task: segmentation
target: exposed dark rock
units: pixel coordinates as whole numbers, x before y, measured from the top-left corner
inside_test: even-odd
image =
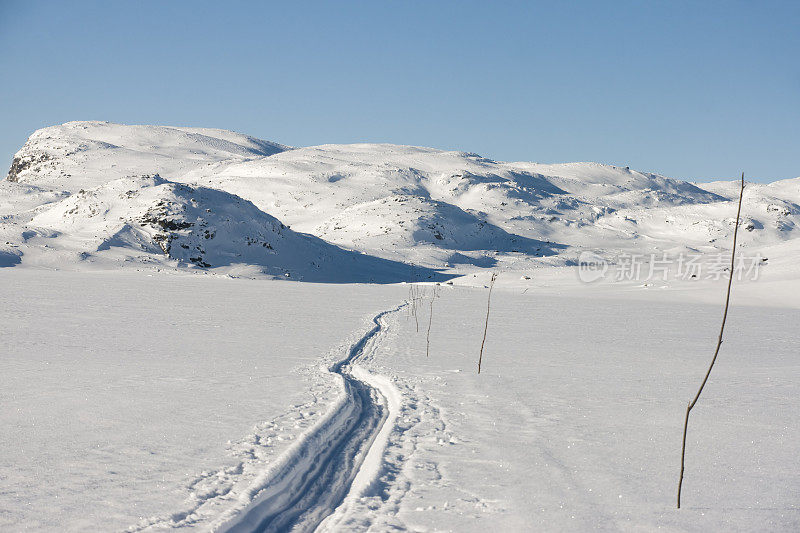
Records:
[[[160,227],[163,231],[176,231],[191,228],[194,224],[184,221],[167,218],[165,213],[148,212],[145,216],[141,218],[141,222],[148,225]]]
[[[12,182],[18,182],[20,173],[30,168],[34,165],[46,161],[51,158],[46,154],[41,153],[19,157],[13,157],[12,164],[6,179]]]

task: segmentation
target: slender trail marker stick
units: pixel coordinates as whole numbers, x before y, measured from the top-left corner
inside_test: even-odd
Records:
[[[427,330],[426,343],[426,357],[429,357],[430,343],[430,335],[432,322],[433,312],[433,304],[435,299],[438,295],[437,286],[433,286],[430,304],[429,322]]]
[[[733,240],[733,247],[731,255],[731,263],[724,312],[718,340],[713,358],[697,393],[693,400],[688,404],[686,412],[683,433],[680,474],[677,495],[677,508],[680,509],[681,505],[681,492],[684,473],[685,455],[687,430],[689,418],[689,414],[697,402],[705,386],[720,350],[726,320],[729,306],[731,287],[734,274],[734,270],[737,236],[741,211],[743,194],[745,185],[744,178],[744,173],[742,173],[740,194]]]
[[[419,320],[417,308],[420,297],[420,288],[415,286],[413,293],[413,315],[415,319],[416,328],[416,332],[419,333]]]
[[[485,327],[480,352],[478,364],[478,375],[481,372],[482,356],[488,328],[488,322],[490,309],[491,295],[494,284],[497,278],[497,273],[492,273],[487,302],[487,310],[485,323]]]
[[[410,315],[415,318],[416,330],[417,334],[419,331],[419,321],[417,313],[417,309],[418,301],[421,298],[420,293],[420,289],[416,285],[412,284],[409,287],[409,301],[410,305],[409,309]]]

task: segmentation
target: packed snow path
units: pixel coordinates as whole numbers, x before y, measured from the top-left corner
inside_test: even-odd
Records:
[[[245,509],[219,529],[229,533],[294,531],[313,531],[343,503],[367,457],[376,440],[389,417],[394,414],[397,394],[389,382],[354,366],[360,359],[376,350],[380,338],[386,327],[386,317],[402,308],[405,304],[379,314],[373,318],[374,327],[350,348],[347,357],[331,366],[328,370],[339,377],[345,392],[322,420],[299,439],[297,443],[283,454],[240,499],[251,502]],[[376,467],[374,472],[367,473],[367,478],[378,474]]]

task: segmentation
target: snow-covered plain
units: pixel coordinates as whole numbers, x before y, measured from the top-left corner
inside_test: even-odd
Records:
[[[4,531],[282,531],[485,531],[739,531],[800,529],[800,415],[796,332],[800,311],[800,178],[746,188],[736,281],[723,351],[690,423],[682,510],[674,509],[684,409],[698,387],[716,344],[727,273],[724,265],[734,225],[736,182],[697,184],[595,163],[548,164],[495,162],[474,154],[394,145],[336,145],[296,148],[221,130],[76,122],[37,131],[15,157],[8,180],[0,182],[0,318],[3,324],[0,383],[0,529]],[[491,271],[501,273],[494,289],[481,375],[476,373]],[[587,280],[579,266],[588,257],[603,275]],[[679,275],[687,256],[704,275]],[[625,272],[635,258],[642,275]]]
[[[425,358],[425,334],[415,335],[413,322],[400,320],[397,351],[373,362],[372,370],[395,377],[407,395],[406,405],[425,422],[395,431],[397,473],[393,489],[402,492],[368,516],[380,524],[378,532],[393,524],[412,530],[601,531],[794,531],[800,527],[800,471],[796,443],[800,441],[800,413],[795,402],[800,365],[796,353],[796,330],[800,309],[734,306],[722,355],[710,383],[691,419],[682,510],[674,509],[683,413],[709,363],[721,314],[719,305],[702,304],[686,296],[664,301],[656,291],[646,296],[589,291],[579,293],[553,291],[533,285],[528,291],[506,286],[495,291],[481,375],[475,372],[486,293],[465,288],[445,289],[435,301],[430,356]],[[725,289],[721,282],[710,290],[718,295]],[[428,306],[421,306],[424,324]]]
[[[110,272],[76,273],[3,268],[0,272],[3,332],[0,342],[4,370],[0,375],[2,401],[0,531],[23,529],[61,531],[122,530],[144,519],[187,512],[210,495],[230,489],[230,482],[217,473],[228,468],[227,477],[253,476],[264,468],[265,461],[325,410],[337,393],[326,373],[316,369],[328,356],[335,357],[349,345],[348,336],[361,334],[370,316],[402,299],[402,289],[373,287],[369,291],[337,290],[335,286],[258,282],[196,276]]]
[[[697,296],[721,295],[724,282],[710,283],[696,290],[551,286],[548,282],[504,280],[502,274],[494,295],[482,374],[475,374],[487,290],[442,284],[434,304],[429,358],[425,354],[431,285],[425,285],[415,320],[408,306],[386,316],[386,335],[359,365],[397,392],[382,444],[361,485],[321,530],[479,531],[491,526],[505,531],[560,530],[793,531],[800,525],[800,475],[796,444],[800,439],[800,415],[794,401],[799,392],[795,335],[800,313],[795,299],[783,298],[781,307],[749,306],[735,300],[723,354],[690,426],[683,510],[674,509],[682,415],[712,352],[721,309]],[[1,530],[66,531],[187,528],[210,529],[245,509],[259,478],[340,401],[340,385],[325,369],[368,329],[370,316],[408,300],[408,285],[322,285],[195,276],[114,272],[74,273],[5,268],[2,275],[4,337]]]

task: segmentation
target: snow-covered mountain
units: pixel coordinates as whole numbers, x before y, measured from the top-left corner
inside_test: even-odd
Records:
[[[62,253],[57,259],[69,263],[70,258],[92,261],[117,260],[121,262],[147,263],[162,257],[186,267],[234,267],[241,271],[251,270],[259,274],[311,281],[341,282],[363,280],[381,282],[408,279],[409,268],[405,265],[341,249],[316,237],[295,232],[273,217],[261,211],[250,202],[223,191],[174,183],[155,175],[117,179],[89,190],[82,190],[59,201],[43,206],[31,220],[29,226],[37,231],[25,235],[25,242]]]
[[[691,251],[714,253],[728,248],[738,190],[735,183],[725,182],[698,185],[649,173],[594,163],[545,164],[496,162],[470,153],[383,144],[331,145],[294,148],[223,130],[150,126],[130,126],[99,122],[73,122],[36,131],[14,158],[0,201],[6,211],[0,232],[5,238],[0,260],[8,265],[20,261],[35,248],[71,249],[80,257],[110,255],[110,249],[126,250],[126,264],[161,255],[179,264],[218,268],[249,265],[268,273],[321,269],[323,252],[336,255],[318,239],[315,249],[287,244],[284,250],[255,257],[249,240],[284,225],[362,254],[414,265],[399,267],[409,272],[418,267],[451,269],[456,274],[483,267],[516,268],[570,264],[582,249],[612,256],[620,252],[653,253]],[[750,184],[745,197],[743,246],[766,246],[794,238],[800,219],[800,178],[766,185]],[[180,206],[192,227],[173,237],[179,243],[166,250],[157,244],[154,226],[141,222],[158,204]],[[212,245],[198,232],[203,224],[213,224],[227,236]],[[226,219],[207,220],[197,214],[206,211]],[[102,211],[105,218],[99,227],[93,209]],[[290,233],[298,242],[309,243],[309,237]],[[126,195],[127,188],[141,193]]]
[[[217,161],[243,160],[268,156],[289,149],[285,146],[224,130],[199,128],[123,125],[93,121],[89,122],[73,122],[37,130],[14,157],[7,179],[11,181],[35,182],[70,191],[99,185],[117,178],[157,171],[165,175],[182,174],[193,168]]]

